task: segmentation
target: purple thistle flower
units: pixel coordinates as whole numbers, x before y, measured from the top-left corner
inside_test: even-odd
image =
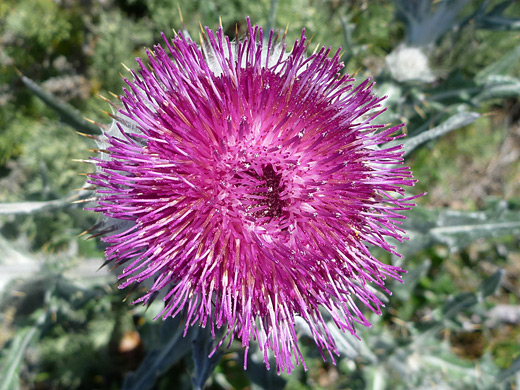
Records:
[[[96,160],[97,170],[89,179],[97,187],[98,201],[94,210],[110,218],[106,254],[107,262],[126,265],[120,276],[122,288],[149,281],[147,292],[135,302],[149,303],[162,292],[164,308],[157,317],[186,316],[186,328],[195,324],[225,330],[225,339],[239,338],[247,351],[251,340],[257,341],[268,367],[268,350],[275,354],[277,370],[290,372],[295,364],[304,363],[297,342],[295,316],[305,320],[321,353],[337,354],[336,344],[325,322],[330,317],[339,329],[355,334],[355,323],[371,326],[360,307],[365,306],[379,315],[382,304],[369,286],[377,286],[390,294],[384,285],[387,277],[400,280],[403,269],[380,262],[370,254],[367,245],[376,246],[398,255],[385,238],[403,239],[399,211],[411,208],[410,198],[403,198],[403,186],[414,185],[410,170],[402,165],[402,146],[381,149],[377,146],[392,140],[402,125],[390,128],[370,123],[384,98],[374,97],[370,79],[356,86],[352,77],[338,73],[342,68],[339,51],[332,55],[329,47],[307,57],[304,32],[288,54],[284,40],[278,42],[272,30],[266,40],[261,27],[249,25],[248,33],[240,42],[230,42],[220,29],[214,32],[207,28],[202,48],[181,33],[170,41],[164,37],[166,50],[157,44],[149,55],[150,67],[137,60],[140,67],[120,99],[122,103],[111,129],[102,136],[103,154]]]

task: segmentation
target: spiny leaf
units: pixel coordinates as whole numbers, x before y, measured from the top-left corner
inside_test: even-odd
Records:
[[[472,293],[462,293],[457,295],[446,303],[442,309],[443,314],[445,319],[449,319],[454,317],[460,312],[470,308],[475,305],[478,301],[476,294]]]
[[[65,122],[76,130],[89,134],[100,134],[101,130],[96,126],[86,120],[71,106],[61,101],[51,94],[47,92],[32,80],[25,76],[20,74],[21,80],[28,89],[59,115],[63,122]]]
[[[452,116],[437,126],[429,130],[423,132],[413,137],[406,139],[403,141],[392,141],[385,146],[392,146],[396,144],[402,143],[405,151],[403,156],[407,156],[414,150],[422,144],[429,141],[440,137],[454,130],[461,128],[470,124],[480,117],[480,114],[473,112],[461,112],[463,113],[458,113]]]
[[[419,280],[429,271],[431,264],[431,260],[427,259],[421,263],[414,268],[408,271],[403,277],[403,284],[397,289],[392,294],[398,299],[404,301],[408,301],[410,298],[410,296],[416,287]]]
[[[67,208],[79,203],[84,203],[93,199],[88,198],[93,194],[89,191],[79,191],[65,198],[47,201],[18,202],[0,203],[0,215],[23,215],[34,214],[40,212]]]
[[[263,354],[260,350],[255,348],[252,352],[250,348],[247,358],[247,369],[245,373],[251,382],[251,390],[281,390],[285,388],[286,382],[284,378],[277,374],[275,367],[274,361],[270,362],[271,366],[268,371],[263,361]]]
[[[278,0],[271,0],[269,10],[266,27],[266,31],[270,31],[272,29],[276,29],[276,14],[278,2]]]
[[[520,96],[520,79],[514,77],[497,75],[492,75],[487,78],[486,82],[483,86],[482,91],[472,99],[473,104],[479,105],[482,102],[489,99],[500,99]]]
[[[407,213],[407,219],[403,224],[408,233],[410,240],[397,244],[403,254],[410,255],[436,244],[446,244],[451,251],[455,251],[470,244],[477,239],[497,237],[520,233],[520,212],[516,210],[508,210],[506,202],[502,202],[491,210],[473,212],[467,211],[441,210],[432,210],[416,207]]]
[[[369,367],[365,371],[365,377],[367,383],[365,389],[368,390],[383,390],[387,389],[387,374],[383,366],[374,365]]]

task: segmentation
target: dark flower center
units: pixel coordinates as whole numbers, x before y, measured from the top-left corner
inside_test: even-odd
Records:
[[[268,164],[262,167],[262,173],[260,176],[255,170],[248,170],[245,173],[253,178],[259,183],[256,187],[260,190],[258,192],[252,191],[252,195],[260,197],[256,201],[255,207],[250,207],[250,209],[255,210],[249,214],[255,218],[267,218],[271,219],[281,217],[283,212],[283,209],[287,202],[286,200],[282,199],[281,194],[284,191],[285,187],[282,182],[282,173],[277,174],[271,164]]]

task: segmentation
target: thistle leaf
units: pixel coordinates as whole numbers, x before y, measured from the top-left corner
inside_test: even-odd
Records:
[[[520,18],[510,18],[503,15],[504,11],[511,5],[514,3],[514,0],[505,0],[498,4],[485,14],[475,16],[475,23],[478,28],[490,30],[501,31],[514,31],[520,29]]]
[[[365,375],[367,384],[365,388],[367,390],[385,390],[387,387],[387,374],[383,366],[374,365],[366,369]]]
[[[497,376],[497,380],[500,384],[500,382],[504,382],[509,379],[513,375],[517,374],[520,370],[520,357],[518,357],[518,358],[514,360],[508,368],[500,372]]]
[[[274,361],[270,361],[271,367],[268,371],[263,361],[263,352],[255,347],[252,352],[250,348],[247,358],[247,370],[244,371],[251,384],[251,390],[281,390],[285,388],[286,382],[284,378],[277,374]]]
[[[151,389],[154,385],[158,377],[185,356],[190,351],[192,332],[189,331],[185,338],[183,337],[184,329],[180,316],[166,319],[162,325],[160,341],[158,345],[149,351],[141,363],[137,371],[127,374],[125,377],[122,390],[144,390]]]
[[[0,390],[15,390],[20,389],[20,371],[25,352],[30,346],[35,345],[39,338],[43,326],[46,321],[47,315],[47,311],[40,310],[36,312],[37,318],[34,324],[20,329],[11,341],[9,348],[5,349],[1,361],[0,374],[0,378],[2,378],[0,385]]]
[[[437,126],[429,130],[423,132],[413,137],[406,139],[402,143],[405,151],[404,156],[408,156],[411,152],[424,143],[440,137],[454,130],[461,128],[470,124],[479,118],[480,114],[473,112],[461,112],[463,113],[458,113],[452,116]],[[391,146],[400,143],[400,141],[393,141],[387,144],[387,146]]]
[[[494,209],[476,212],[447,210],[428,210],[417,207],[407,214],[407,220],[403,223],[411,240],[396,244],[407,256],[436,244],[446,244],[451,251],[455,251],[470,244],[477,239],[497,237],[520,233],[520,212],[515,210],[508,210],[506,203],[502,202]]]
[[[431,266],[431,260],[427,259],[418,265],[414,268],[407,272],[403,277],[403,284],[400,288],[395,290],[393,294],[397,299],[404,301],[408,301],[412,293],[415,289],[420,279],[427,273]]]
[[[63,209],[74,206],[76,204],[82,204],[89,200],[88,197],[92,195],[92,192],[88,191],[81,191],[64,198],[47,201],[14,202],[0,203],[0,215],[24,215],[35,214],[39,212]]]
[[[520,61],[520,44],[518,46],[496,61],[487,66],[478,72],[475,78],[478,81],[486,81],[490,76],[497,75],[506,75],[518,66],[518,62]]]
[[[268,31],[272,29],[276,29],[276,14],[278,2],[278,0],[271,0],[268,15],[267,23],[266,27],[266,31]]]
[[[484,101],[490,99],[500,99],[520,96],[520,79],[508,76],[493,75],[488,77],[486,82],[482,89],[482,91],[472,99],[472,103],[478,105]]]
[[[449,319],[453,318],[460,312],[468,309],[478,303],[478,299],[475,293],[462,293],[457,295],[451,299],[443,306],[442,310],[445,319]]]
[[[79,113],[71,106],[61,101],[51,94],[47,92],[31,79],[23,75],[20,75],[21,80],[28,89],[36,96],[40,99],[50,108],[58,114],[63,122],[69,125],[78,131],[88,134],[96,135],[101,133],[100,129],[96,126],[83,119],[80,113]]]
[[[448,31],[458,26],[462,23],[462,19],[458,18],[459,13],[469,0],[455,0],[443,2],[438,2],[435,6],[433,0],[423,0],[411,2],[404,0],[394,0],[395,3],[401,17],[405,19],[407,24],[406,33],[407,42],[412,45],[421,46],[425,46],[438,40]]]
[[[199,327],[194,331],[193,340],[193,359],[195,368],[192,377],[193,390],[202,390],[206,382],[219,362],[222,354],[218,349],[211,357],[208,356],[212,351],[214,347],[214,342],[209,327],[205,328]]]
[[[479,298],[483,300],[484,299],[495,294],[499,288],[502,282],[503,278],[505,274],[505,269],[499,269],[489,277],[483,281],[479,288]]]

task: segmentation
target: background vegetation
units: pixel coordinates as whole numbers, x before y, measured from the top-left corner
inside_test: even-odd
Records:
[[[392,1],[244,0],[3,0],[0,4],[0,203],[0,385],[0,389],[171,389],[207,386],[212,389],[520,389],[520,168],[520,4],[511,0],[398,0]],[[299,37],[304,26],[313,43],[342,48],[347,71],[361,80],[373,75],[379,93],[388,95],[383,121],[396,124],[404,120],[409,137],[405,141],[407,158],[419,182],[413,193],[428,192],[406,222],[410,240],[400,246],[405,260],[387,258],[409,269],[404,284],[395,283],[389,288],[394,292],[382,317],[372,316],[373,328],[360,330],[362,342],[337,332],[341,357],[336,365],[323,362],[311,340],[302,335],[302,345],[309,371],[299,369],[290,376],[268,371],[254,350],[250,353],[247,371],[243,371],[243,352],[238,344],[207,360],[207,337],[197,327],[182,339],[178,320],[152,321],[157,310],[131,306],[126,292],[117,290],[115,277],[105,270],[96,271],[103,261],[101,242],[77,236],[96,222],[96,217],[72,201],[88,198],[88,192],[74,190],[83,187],[89,166],[77,161],[92,156],[93,141],[74,132],[94,133],[98,129],[82,117],[108,124],[107,105],[97,94],[121,93],[123,65],[134,67],[134,57],[144,57],[144,47],[161,42],[160,33],[185,28],[196,38],[200,23],[215,29],[219,23],[232,35],[243,33],[246,15],[255,23],[287,31],[287,43]],[[387,56],[406,46],[419,46],[430,64],[413,79],[402,79],[397,71],[418,65],[413,58],[401,60],[398,68]],[[182,9],[185,27],[181,22],[177,5]]]

